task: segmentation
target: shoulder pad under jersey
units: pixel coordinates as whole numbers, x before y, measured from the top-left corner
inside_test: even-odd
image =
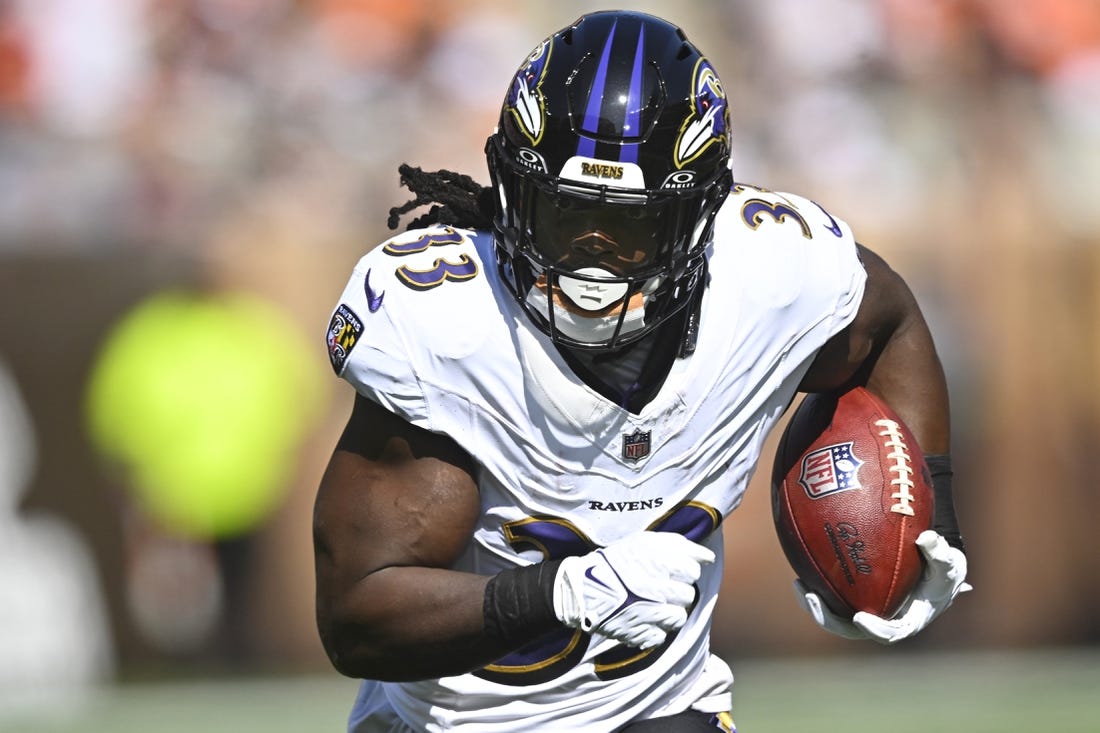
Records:
[[[491,234],[447,227],[434,227],[402,233],[377,246],[358,261],[331,317],[326,334],[330,362],[335,372],[359,391],[412,422],[423,424],[427,419],[422,381],[426,375],[438,374],[440,361],[460,359],[478,349],[502,315],[487,281],[493,261]]]
[[[817,293],[825,298],[836,297],[845,298],[845,291],[856,290],[852,295],[861,296],[865,277],[851,228],[811,199],[789,193],[775,192],[745,184],[735,184],[716,221],[711,269],[716,275],[724,269],[737,272],[729,276],[775,306]]]

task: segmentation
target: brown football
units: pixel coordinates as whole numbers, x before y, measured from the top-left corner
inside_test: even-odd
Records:
[[[810,394],[799,405],[785,429],[777,449],[772,476],[773,518],[780,543],[793,570],[807,587],[818,594],[834,612],[848,619],[858,610],[889,618],[897,612],[920,578],[924,561],[914,540],[933,523],[933,496],[930,477],[922,453],[909,429],[885,403],[861,386],[840,395]]]

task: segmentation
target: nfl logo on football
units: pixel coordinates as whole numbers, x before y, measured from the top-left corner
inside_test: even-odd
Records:
[[[623,434],[622,456],[624,460],[636,462],[648,456],[651,450],[651,431],[642,432],[639,428],[634,430],[633,434]]]
[[[854,455],[852,442],[828,446],[808,453],[803,458],[799,482],[811,499],[818,499],[842,491],[862,488],[858,478],[858,469],[864,463]]]

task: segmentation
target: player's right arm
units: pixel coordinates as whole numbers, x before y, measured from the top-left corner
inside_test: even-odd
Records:
[[[471,458],[449,438],[416,427],[358,394],[352,412],[324,473],[316,499],[313,524],[315,554],[317,624],[324,647],[337,671],[352,677],[391,680],[420,679],[464,672],[481,666],[511,651],[503,641],[486,636],[482,604],[489,577],[450,570],[470,540],[479,510],[479,498]],[[531,628],[532,639],[549,629]]]
[[[436,678],[475,670],[564,625],[602,634],[642,649],[656,646],[685,622],[702,564],[714,561],[713,552],[675,533],[637,532],[609,546],[584,555],[518,567],[488,577],[451,570],[471,539],[480,508],[473,461],[452,439],[420,429],[358,394],[351,415],[322,479],[314,509],[317,624],[324,647],[337,671],[352,677],[396,681]]]

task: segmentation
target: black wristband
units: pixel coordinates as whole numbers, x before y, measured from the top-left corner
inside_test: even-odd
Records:
[[[484,625],[487,635],[517,646],[533,640],[561,625],[554,612],[553,599],[554,583],[561,560],[553,560],[532,565],[504,570],[491,578],[485,590],[483,604]]]
[[[966,553],[966,548],[961,534],[954,506],[952,488],[952,478],[953,474],[950,454],[925,455],[925,461],[930,471],[935,501],[934,521],[933,528],[946,539],[949,545]]]

